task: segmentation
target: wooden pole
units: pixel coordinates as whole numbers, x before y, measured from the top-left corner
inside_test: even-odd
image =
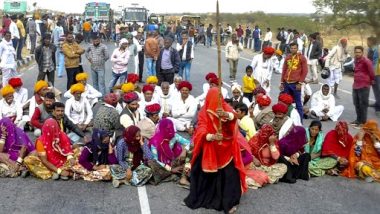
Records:
[[[222,84],[221,57],[221,42],[220,27],[220,23],[219,4],[219,0],[217,0],[216,5],[216,20],[217,38],[217,48],[218,66],[218,86],[219,92],[218,105],[218,109],[222,109],[222,100],[223,98],[221,88],[222,90]],[[219,121],[218,132],[220,134],[222,134],[222,122],[221,117],[219,117]],[[221,141],[217,143],[220,145],[222,143]]]

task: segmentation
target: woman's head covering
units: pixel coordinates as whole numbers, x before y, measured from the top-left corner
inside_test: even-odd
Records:
[[[76,81],[81,81],[89,79],[88,78],[88,74],[84,72],[82,73],[77,74],[75,78],[76,78]]]
[[[16,91],[14,89],[11,85],[7,85],[1,89],[1,93],[3,97],[8,96],[6,95],[12,94]]]
[[[143,86],[142,92],[145,93],[148,91],[154,92],[154,87],[151,85],[147,84]]]
[[[135,92],[127,92],[129,93],[125,93],[123,96],[123,101],[128,104],[132,103],[132,102],[140,100],[139,99],[139,97],[137,93]]]
[[[327,133],[322,146],[322,156],[326,156],[343,157],[347,159],[348,159],[349,153],[353,143],[353,138],[350,134],[349,135],[347,122],[343,121],[338,121],[336,125],[335,130],[331,130],[331,131]]]
[[[126,83],[122,84],[121,89],[123,93],[125,93],[130,92],[135,90],[135,85],[131,82]]]
[[[149,84],[157,84],[158,82],[158,78],[155,76],[149,76],[148,78],[147,76],[146,83]]]
[[[263,163],[262,158],[262,149],[266,147],[270,148],[269,147],[269,137],[276,133],[275,132],[272,126],[268,124],[264,124],[255,136],[252,138],[251,139],[249,143],[251,147],[252,153],[255,157],[259,159],[261,163]],[[268,164],[271,165],[275,163],[273,163]],[[276,161],[274,160],[273,160],[274,162]]]
[[[283,104],[279,103],[275,104],[273,107],[272,105],[272,110],[276,115],[276,113],[280,113],[287,114],[288,110],[288,107]]]
[[[181,81],[178,86],[178,90],[181,90],[183,88],[188,88],[191,92],[192,88],[192,84],[190,82],[186,81]]]
[[[127,76],[127,82],[130,83],[136,84],[139,80],[139,75],[133,73],[129,73]]]
[[[260,94],[256,99],[257,104],[262,107],[265,107],[270,105],[271,103],[271,101],[270,97],[266,95]]]
[[[115,106],[117,105],[119,99],[117,95],[114,93],[111,93],[107,94],[104,98],[104,102],[110,105]]]
[[[180,144],[176,143],[173,147],[173,149],[170,148],[169,143],[175,136],[175,133],[174,124],[170,119],[164,118],[159,123],[156,132],[149,142],[149,146],[153,146],[157,149],[159,160],[160,161],[166,164],[170,165],[172,161],[178,157],[181,153],[182,152],[182,148]]]
[[[208,73],[205,77],[206,81],[208,81],[212,78],[218,78],[216,74],[212,72]]]
[[[109,132],[104,130],[96,129],[97,128],[93,129],[92,140],[89,144],[85,145],[90,149],[92,156],[92,162],[97,165],[108,164],[108,153],[109,145],[101,142],[108,136],[109,136]]]
[[[140,130],[137,126],[131,125],[133,126],[130,126],[123,131],[123,137],[126,144],[127,144],[128,150],[130,152],[133,154],[133,157],[132,161],[133,165],[132,170],[133,170],[138,167],[143,159],[143,151],[141,148],[140,140],[137,140],[136,137],[137,133],[141,131]]]
[[[71,95],[72,94],[73,94],[77,92],[83,93],[85,90],[85,86],[81,83],[75,83],[77,84],[73,84],[70,88]]]
[[[337,132],[339,141],[345,143],[347,141],[348,133],[349,135],[348,125],[346,121],[338,121],[335,128],[336,132]]]
[[[10,79],[9,78],[8,84],[12,86],[14,88],[21,87],[23,84],[22,80],[20,80],[22,79],[18,77],[14,77]]]
[[[280,101],[284,103],[289,106],[290,105],[294,102],[292,101],[294,101],[292,96],[286,93],[281,93],[278,99],[278,101]]]
[[[41,90],[41,89],[46,88],[48,87],[48,83],[47,82],[43,80],[40,80],[36,82],[34,88],[34,92],[37,93]]]
[[[377,121],[373,119],[368,120],[363,126],[362,129],[366,132],[376,136],[380,142],[380,130],[379,130]]]
[[[306,131],[303,127],[299,126],[294,126],[286,136],[279,140],[280,153],[285,156],[290,156],[301,150],[307,142],[306,135]]]

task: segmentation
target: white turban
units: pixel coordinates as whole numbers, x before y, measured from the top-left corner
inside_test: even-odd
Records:
[[[235,83],[231,86],[231,92],[234,92],[232,91],[237,90],[241,93],[242,93],[242,88],[239,84]]]

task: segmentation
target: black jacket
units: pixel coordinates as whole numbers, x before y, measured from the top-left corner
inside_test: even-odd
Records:
[[[171,62],[173,67],[172,71],[173,73],[177,73],[179,72],[180,58],[179,54],[177,50],[173,48],[170,48],[171,56]],[[156,63],[156,72],[159,73],[162,71],[161,66],[162,56],[165,49],[161,49],[161,50]]]
[[[312,43],[313,44],[310,54],[310,58],[308,59],[319,59],[322,55],[322,48],[320,43],[321,42],[315,41]],[[310,44],[306,54],[307,59],[309,57],[309,53],[310,49],[309,51],[311,45]]]
[[[43,67],[42,65],[43,61],[43,45],[39,45],[35,50],[35,59],[38,65],[39,69],[39,71],[42,71]],[[52,59],[54,66],[54,70],[56,67],[56,60],[55,56],[56,50],[57,50],[55,45],[51,44],[50,45],[49,47],[52,52]]]

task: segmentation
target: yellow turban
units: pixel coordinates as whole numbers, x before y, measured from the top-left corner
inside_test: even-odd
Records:
[[[42,80],[41,80],[37,82],[36,81],[34,88],[34,92],[36,92],[36,93],[40,91],[41,89],[46,88],[48,87],[48,83],[46,81]]]
[[[3,97],[8,96],[6,95],[13,94],[15,92],[14,88],[10,85],[8,85],[6,86],[1,89],[1,93]]]
[[[133,83],[129,82],[130,83],[124,83],[121,87],[121,89],[123,93],[127,93],[133,91],[134,91],[135,87]]]
[[[76,81],[81,81],[89,79],[88,78],[88,74],[83,72],[84,73],[80,73],[76,75]]]
[[[278,49],[274,52],[278,55],[282,55],[284,53],[279,49]]]
[[[155,76],[149,76],[148,78],[147,76],[146,83],[149,84],[157,84],[158,82],[158,78]]]
[[[70,91],[73,95],[76,91],[77,92],[83,93],[85,90],[85,86],[83,84],[79,83],[75,84],[70,87]]]

